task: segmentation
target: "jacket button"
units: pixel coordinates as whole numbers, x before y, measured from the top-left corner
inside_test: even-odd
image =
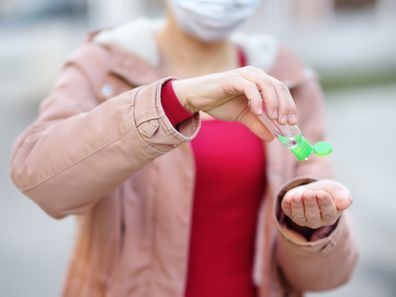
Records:
[[[108,97],[110,97],[113,93],[113,87],[109,85],[105,85],[103,86],[101,91],[103,96]]]

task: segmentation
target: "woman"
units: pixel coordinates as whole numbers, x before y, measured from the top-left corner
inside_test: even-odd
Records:
[[[167,20],[159,25],[146,21],[138,21],[92,34],[85,43],[66,63],[54,90],[42,104],[39,117],[18,139],[12,158],[12,177],[18,187],[55,219],[74,214],[78,219],[78,236],[62,296],[142,296],[163,297],[221,296],[234,297],[301,296],[303,292],[329,289],[340,285],[350,277],[356,261],[356,251],[343,211],[352,203],[347,187],[331,180],[332,170],[328,160],[316,158],[298,163],[291,154],[276,141],[257,116],[265,112],[269,118],[282,124],[295,124],[299,113],[299,124],[307,138],[313,141],[324,138],[323,118],[320,91],[316,80],[296,58],[276,44],[273,38],[262,36],[229,36],[239,24],[254,13],[258,1],[175,0],[167,2]]]

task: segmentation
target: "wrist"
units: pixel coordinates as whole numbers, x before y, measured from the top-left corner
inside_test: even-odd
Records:
[[[329,236],[335,228],[337,224],[337,221],[335,224],[328,226],[322,226],[316,229],[313,229],[305,226],[301,226],[294,222],[292,219],[285,215],[284,223],[285,227],[299,234],[303,237],[308,241],[314,241]]]
[[[172,83],[173,89],[176,95],[176,96],[180,103],[183,108],[192,113],[195,113],[199,111],[198,109],[191,104],[190,100],[188,100],[188,94],[192,94],[192,89],[189,82],[189,79],[185,79],[181,80],[174,80]]]
[[[182,106],[173,89],[173,84],[174,80],[169,80],[162,85],[161,94],[161,103],[166,116],[167,116],[172,125],[176,128],[179,124],[192,117],[194,115],[191,113]]]

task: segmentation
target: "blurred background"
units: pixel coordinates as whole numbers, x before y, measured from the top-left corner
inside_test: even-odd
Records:
[[[350,187],[355,201],[351,211],[353,215],[357,238],[360,246],[361,256],[355,275],[348,285],[334,291],[309,296],[332,296],[336,297],[359,296],[396,297],[396,203],[393,185],[396,181],[394,150],[396,146],[396,0],[263,0],[257,15],[242,27],[241,31],[273,34],[318,72],[325,92],[327,119],[330,140],[335,146],[334,159],[338,173],[338,179]],[[11,297],[53,297],[59,294],[73,239],[73,217],[58,221],[48,217],[35,205],[16,190],[8,176],[9,156],[12,143],[20,132],[36,117],[38,104],[48,93],[58,74],[63,61],[82,42],[87,31],[126,22],[142,16],[159,17],[163,14],[163,1],[159,0],[0,0],[0,152],[0,192],[0,296]]]

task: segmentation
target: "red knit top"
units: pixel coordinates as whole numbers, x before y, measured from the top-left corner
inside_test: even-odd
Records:
[[[235,122],[227,122],[216,120],[202,121],[201,129],[192,142],[192,148],[194,153],[196,173],[187,279],[185,297],[257,297],[257,292],[252,280],[253,262],[255,244],[255,235],[258,211],[265,188],[265,156],[263,142],[242,124]],[[162,104],[167,115],[174,126],[191,116],[180,104],[172,88],[172,83],[168,82],[162,89]],[[246,62],[242,51],[240,51],[240,65],[244,66]]]

